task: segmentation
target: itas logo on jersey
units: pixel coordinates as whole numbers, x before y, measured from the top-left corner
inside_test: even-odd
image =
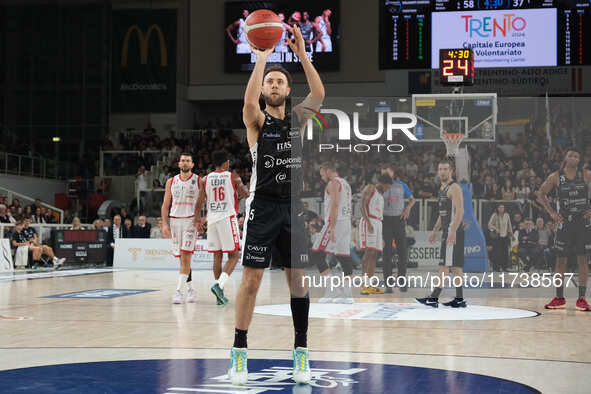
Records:
[[[290,150],[291,150],[292,146],[291,142],[289,141],[285,141],[287,142],[280,142],[276,144],[276,150],[279,152]]]

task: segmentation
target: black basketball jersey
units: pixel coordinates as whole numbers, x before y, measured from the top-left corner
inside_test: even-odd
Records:
[[[283,120],[273,117],[264,110],[265,118],[264,123],[259,133],[257,143],[250,149],[253,160],[253,172],[251,178],[251,191],[257,196],[269,199],[289,201],[296,190],[292,190],[292,185],[298,186],[302,179],[301,174],[302,161],[300,131],[291,127],[291,116],[288,112]]]
[[[439,215],[441,218],[441,227],[444,233],[447,233],[452,219],[452,210],[453,206],[452,201],[447,195],[448,191],[451,186],[456,181],[452,181],[442,189],[440,188],[438,196],[438,203]]]
[[[570,181],[562,168],[559,172],[559,183],[557,191],[558,205],[558,209],[561,215],[571,215],[574,217],[582,217],[584,213],[588,208],[588,188],[585,182],[583,171],[578,168],[575,177]]]

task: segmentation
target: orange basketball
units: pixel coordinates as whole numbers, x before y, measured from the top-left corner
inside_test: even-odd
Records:
[[[283,31],[283,24],[278,15],[273,12],[273,11],[265,9],[259,9],[250,14],[245,21],[244,31],[249,42],[253,46],[260,49],[267,49],[275,47],[282,37]]]

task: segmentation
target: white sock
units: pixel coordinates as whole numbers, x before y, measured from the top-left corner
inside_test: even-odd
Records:
[[[188,282],[186,282],[187,289],[190,290],[192,289],[192,281]],[[188,278],[188,275],[187,276]]]
[[[53,260],[52,258],[53,263],[57,263],[58,261],[58,260],[57,256],[54,256]]]
[[[224,287],[224,286],[226,282],[229,277],[228,273],[222,272],[217,282],[219,286],[223,291]]]
[[[177,286],[177,291],[181,291],[183,288],[183,287],[187,280],[188,276],[189,275],[184,274],[180,274]]]

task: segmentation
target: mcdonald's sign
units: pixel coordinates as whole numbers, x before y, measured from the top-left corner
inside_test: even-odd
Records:
[[[127,62],[129,51],[129,41],[133,33],[136,32],[139,40],[140,58],[140,63],[146,66],[148,55],[150,37],[153,31],[156,31],[160,46],[160,63],[161,67],[166,67],[168,64],[168,57],[165,37],[160,27],[153,23],[147,30],[145,35],[138,25],[134,24],[129,27],[124,37],[121,53],[121,67],[127,67]]]
[[[112,26],[111,97],[111,111],[121,113],[170,112],[176,111],[177,11],[173,9],[151,9],[147,10],[129,9],[113,10],[112,17]]]

